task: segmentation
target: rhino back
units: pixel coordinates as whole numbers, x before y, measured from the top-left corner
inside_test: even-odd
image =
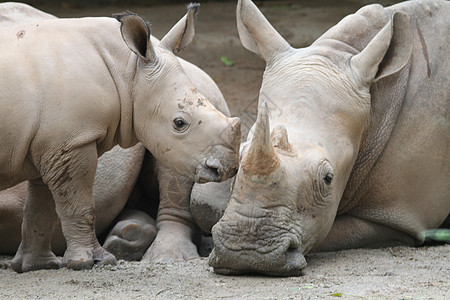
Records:
[[[38,154],[45,147],[62,143],[84,143],[97,140],[103,142],[99,146],[99,154],[111,148],[120,117],[119,92],[127,89],[126,72],[131,53],[121,39],[118,22],[109,18],[85,18],[81,19],[57,19],[9,27],[0,29],[0,45],[2,52],[0,67],[0,89],[2,137],[4,147],[10,147],[2,152],[1,163],[8,159],[6,155],[22,161],[32,138]],[[13,165],[17,168],[21,163],[17,162]],[[10,166],[8,173],[15,172]]]
[[[39,21],[57,18],[52,15],[36,9],[28,5],[23,3],[9,2],[4,3],[0,3],[0,25],[3,27],[22,24],[25,24],[32,21]]]

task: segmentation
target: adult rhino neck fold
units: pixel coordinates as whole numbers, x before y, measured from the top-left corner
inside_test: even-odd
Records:
[[[408,86],[410,64],[407,64],[403,69],[396,73],[373,84],[370,90],[371,98],[371,112],[368,126],[363,135],[358,154],[350,175],[338,209],[338,215],[344,213],[353,208],[353,203],[360,203],[356,196],[363,197],[365,194],[363,190],[372,169],[382,154],[388,143],[402,107],[405,96]]]
[[[407,82],[409,78],[410,61],[400,71],[378,81],[372,85],[370,90],[371,98],[371,109],[369,118],[360,143],[358,154],[348,180],[346,188],[340,202],[338,210],[338,215],[346,212],[352,208],[354,203],[358,203],[356,196],[362,197],[362,191],[372,169],[383,152],[387,144],[400,112],[407,89]],[[355,51],[362,51],[380,30],[389,22],[391,13],[387,12],[380,4],[364,6],[354,14],[348,16],[326,32],[313,45],[335,45],[342,51],[347,52],[353,55]]]

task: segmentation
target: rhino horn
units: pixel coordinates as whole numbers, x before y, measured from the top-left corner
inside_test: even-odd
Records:
[[[198,11],[200,4],[196,3],[192,3],[187,6],[187,11],[186,15],[177,22],[174,26],[161,40],[160,45],[170,51],[173,51],[174,54],[177,54],[192,42],[195,34],[195,22]]]
[[[271,140],[268,107],[267,102],[264,102],[260,107],[255,125],[252,140],[247,153],[242,163],[242,168],[245,173],[253,175],[267,175],[274,171],[279,164],[279,159]]]
[[[289,50],[291,47],[287,41],[277,32],[257,7],[251,0],[239,0],[237,6],[237,26],[240,39],[245,48],[261,56],[267,63],[275,54]]]

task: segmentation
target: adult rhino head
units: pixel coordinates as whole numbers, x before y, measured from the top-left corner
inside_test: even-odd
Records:
[[[218,274],[234,274],[256,272],[271,275],[298,275],[306,265],[304,255],[325,239],[333,223],[368,124],[371,108],[370,87],[374,82],[398,71],[408,62],[411,52],[411,41],[408,16],[402,13],[396,13],[381,26],[377,33],[362,40],[360,49],[354,48],[343,42],[328,37],[333,33],[333,28],[308,48],[294,49],[275,30],[250,0],[240,0],[237,9],[237,25],[242,44],[248,49],[262,56],[266,63],[259,100],[258,118],[251,130],[246,144],[242,145],[240,165],[224,215],[212,230],[215,247],[208,260]]]
[[[132,120],[126,120],[121,126],[132,126],[136,139],[142,142],[147,149],[163,164],[188,178],[193,179],[197,182],[222,181],[234,175],[237,171],[238,159],[238,153],[241,132],[239,118],[228,118],[214,107],[207,98],[198,91],[186,75],[175,54],[190,44],[194,36],[194,23],[199,4],[190,4],[186,15],[163,37],[159,44],[155,45],[151,42],[149,26],[145,20],[137,15],[128,13],[114,15],[121,23],[121,34],[127,45],[136,56],[138,65],[135,76],[135,84],[132,91],[134,98],[132,110]],[[127,145],[130,141],[122,140],[120,145]]]

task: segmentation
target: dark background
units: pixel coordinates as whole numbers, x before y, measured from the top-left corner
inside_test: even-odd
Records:
[[[235,0],[193,0],[195,1],[183,0],[110,0],[34,0],[29,0],[25,1],[19,1],[35,6],[56,6],[62,8],[80,8],[104,6],[117,6],[121,7],[132,6],[152,6],[157,5],[180,4],[192,2],[199,2],[203,3],[216,2],[238,2]],[[300,4],[317,7],[318,6],[326,6],[331,2],[335,2],[335,5],[348,5],[355,2],[378,3],[382,4],[384,6],[393,4],[401,1],[388,0],[374,1],[340,0],[265,0],[256,0],[255,3],[259,6],[264,6],[264,4],[274,4],[287,5]]]

